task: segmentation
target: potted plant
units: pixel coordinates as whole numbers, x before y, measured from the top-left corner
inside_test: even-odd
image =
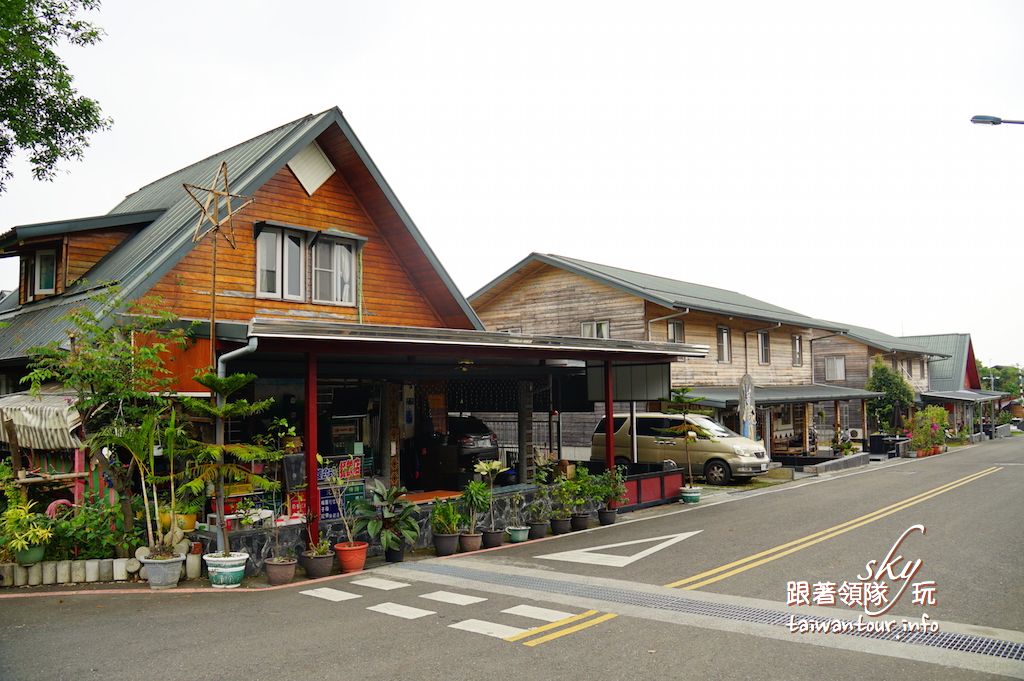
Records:
[[[291,549],[286,552],[282,551],[280,544],[280,526],[276,521],[273,528],[273,555],[264,562],[268,583],[275,586],[290,583],[294,578],[297,561],[292,555]]]
[[[178,500],[176,512],[178,526],[185,532],[195,532],[198,516],[203,507],[203,498],[196,496],[190,496],[186,495]]]
[[[520,492],[516,492],[511,495],[509,499],[510,521],[506,528],[511,543],[518,543],[526,541],[529,537],[530,527],[523,524],[522,513],[524,500],[523,496]]]
[[[504,534],[503,530],[496,529],[493,504],[493,491],[495,476],[510,469],[502,466],[500,461],[495,460],[477,462],[474,466],[474,471],[484,477],[488,488],[488,503],[489,529],[483,531],[482,542],[484,548],[493,548],[502,544]]]
[[[328,478],[328,488],[335,502],[345,533],[345,541],[334,544],[334,550],[343,573],[361,571],[365,565],[368,547],[368,542],[356,541],[353,529],[357,519],[349,508],[345,499],[346,493],[356,482],[351,478],[342,479],[338,474]],[[324,464],[324,458],[317,453],[317,463]]]
[[[536,490],[534,498],[525,508],[525,513],[530,530],[529,539],[538,539],[546,537],[550,513],[550,487],[547,483],[549,472],[548,467],[538,467],[535,474]]]
[[[556,478],[550,490],[551,505],[550,522],[552,533],[557,535],[571,532],[571,510],[574,497],[574,489],[571,481],[561,476]]]
[[[385,559],[389,562],[400,562],[404,560],[405,547],[414,545],[419,535],[419,527],[415,514],[417,505],[402,498],[408,491],[405,487],[387,486],[375,478],[368,486],[368,497],[354,501],[353,507],[357,518],[355,524],[356,533],[366,532],[371,539],[379,542],[385,554]]]
[[[598,511],[599,522],[602,526],[614,524],[617,518],[617,512],[614,505],[627,501],[625,481],[625,466],[617,466],[603,472],[599,477],[599,483],[597,487],[598,498],[602,505]]]
[[[569,495],[572,512],[570,522],[571,531],[586,530],[589,526],[590,515],[586,508],[599,494],[596,484],[595,476],[591,475],[588,469],[578,466],[572,479],[568,481]]]
[[[310,533],[310,524],[307,520],[306,530],[309,541],[309,548],[301,553],[304,568],[309,579],[317,579],[330,575],[335,557],[331,547],[331,543],[321,530],[319,541],[314,541]]]
[[[154,590],[176,588],[181,572],[181,564],[185,561],[184,532],[177,526],[176,515],[177,506],[175,462],[176,451],[183,435],[176,425],[176,413],[172,408],[166,429],[159,428],[159,414],[149,413],[144,415],[138,427],[129,427],[122,423],[114,424],[98,432],[91,440],[90,448],[100,451],[106,445],[127,451],[138,469],[144,505],[147,534],[149,545],[138,550],[135,557],[146,567],[150,588]],[[156,488],[155,455],[161,430],[164,442],[162,453],[167,459],[170,494],[170,521],[166,533],[162,528],[159,516],[160,511]]]
[[[465,487],[460,497],[460,501],[466,523],[466,527],[459,537],[460,550],[464,552],[480,550],[483,534],[476,532],[478,515],[486,511],[490,504],[490,494],[485,483],[472,479]]]
[[[183,485],[191,494],[197,496],[205,493],[207,485],[215,485],[217,515],[222,550],[204,555],[212,585],[219,588],[234,588],[241,583],[249,557],[246,552],[231,552],[225,511],[224,490],[225,480],[245,482],[264,490],[277,490],[280,484],[256,472],[257,465],[282,458],[281,452],[259,444],[247,443],[223,444],[223,420],[248,418],[264,411],[273,403],[273,398],[251,403],[245,399],[229,400],[231,396],[254,380],[256,376],[250,373],[238,373],[223,377],[208,371],[196,375],[193,380],[207,388],[216,398],[215,403],[191,397],[182,397],[182,403],[189,412],[195,415],[212,419],[217,423],[215,443],[195,443],[193,458],[188,472],[189,482]]]
[[[3,544],[13,553],[17,563],[23,566],[32,565],[43,560],[46,547],[53,535],[49,520],[45,514],[33,512],[34,501],[9,506],[0,517],[0,538],[4,539]]]
[[[463,517],[454,501],[435,499],[430,516],[431,528],[436,554],[440,556],[448,556],[457,552],[459,544],[459,529],[463,521]]]

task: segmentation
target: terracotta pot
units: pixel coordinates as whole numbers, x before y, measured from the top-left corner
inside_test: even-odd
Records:
[[[477,551],[481,548],[482,540],[482,534],[478,533],[464,533],[459,535],[459,543],[460,551],[465,552]]]
[[[613,509],[599,509],[598,513],[599,523],[602,526],[614,524],[617,518],[617,512]]]
[[[179,514],[176,516],[179,527],[185,532],[191,532],[196,530],[197,515],[195,512],[190,514]]]
[[[333,554],[329,554],[321,556],[313,555],[311,552],[307,551],[301,554],[304,559],[304,567],[308,578],[315,579],[325,577],[331,574],[335,557]]]
[[[571,530],[571,518],[552,518],[550,521],[551,529],[553,534],[558,535],[569,533]]]
[[[277,558],[266,560],[265,566],[268,582],[272,585],[278,585],[290,583],[293,579],[295,574],[297,564],[297,560],[292,558]]]
[[[458,550],[459,546],[459,534],[440,534],[434,533],[433,540],[437,556],[446,556],[455,554]]]
[[[504,530],[484,530],[482,533],[482,544],[483,548],[494,548],[502,545],[504,537]]]
[[[335,544],[334,548],[342,573],[354,572],[362,570],[365,564],[368,546],[367,542],[358,541],[350,543],[344,542]]]
[[[917,456],[918,458],[922,458],[928,455],[929,451],[929,450],[922,449],[918,449],[917,452]]]
[[[942,449],[943,448],[939,445],[935,445],[932,449],[932,454],[937,454],[941,453]]]
[[[530,529],[528,537],[532,540],[537,539],[541,539],[547,536],[548,525],[548,521],[539,521],[537,522],[530,522],[529,525]]]

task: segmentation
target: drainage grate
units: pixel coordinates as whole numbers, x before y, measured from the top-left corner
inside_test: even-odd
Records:
[[[736,621],[789,627],[791,613],[769,609],[702,601],[678,595],[642,593],[620,588],[590,585],[542,578],[503,574],[445,564],[408,563],[404,569],[462,578],[496,585],[522,588],[689,614],[716,617]],[[849,622],[852,629],[835,632],[841,635],[898,643],[918,645],[989,656],[1017,661],[1024,661],[1024,644],[972,635],[948,632],[903,631],[899,626],[887,631],[857,631],[852,620],[800,615],[801,620],[826,626],[836,622]]]

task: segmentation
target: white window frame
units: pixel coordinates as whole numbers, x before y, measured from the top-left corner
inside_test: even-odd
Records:
[[[596,320],[594,321],[581,322],[581,337],[587,338],[610,339],[610,320]]]
[[[256,239],[256,296],[259,298],[278,299],[282,297],[283,285],[282,256],[283,240],[282,229],[263,229]],[[263,250],[260,243],[265,243],[265,236],[273,235],[275,239],[275,291],[267,291],[262,289],[261,264]]]
[[[825,381],[842,381],[846,380],[845,363],[845,355],[830,355],[824,357]]]
[[[55,249],[46,249],[37,251],[34,257],[33,294],[55,294],[57,274],[57,253]],[[43,288],[41,280],[41,274],[42,268],[40,262],[41,256],[46,255],[52,256],[53,264],[52,270],[53,272],[53,280],[50,287]]]
[[[799,367],[803,365],[803,343],[802,334],[791,334],[792,354],[792,366]]]
[[[716,325],[716,336],[717,358],[719,363],[727,364],[732,362],[731,343],[731,331],[730,327],[722,325]]]
[[[358,251],[359,245],[353,241],[320,237],[316,242],[311,250],[312,294],[313,303],[346,306],[355,306],[360,273],[358,269]],[[319,295],[317,288],[318,279],[317,272],[332,272],[330,297],[326,298]],[[346,253],[349,260],[350,281],[348,286],[349,296],[341,297],[339,289],[345,288],[339,285],[341,273],[344,268],[343,263]],[[331,266],[330,270],[318,267],[317,250],[328,246],[331,248]]]
[[[758,361],[760,365],[770,365],[771,361],[770,342],[770,335],[768,331],[757,331],[758,353]]]
[[[305,283],[306,276],[305,265],[307,257],[306,236],[299,232],[285,230],[282,235],[281,244],[281,297],[286,300],[305,301]],[[299,256],[298,260],[299,276],[299,290],[297,294],[287,292],[290,270],[290,265],[287,256],[288,239],[299,238]]]
[[[677,320],[671,320],[667,322],[666,333],[666,341],[672,343],[681,343],[685,342],[685,331],[684,322]]]

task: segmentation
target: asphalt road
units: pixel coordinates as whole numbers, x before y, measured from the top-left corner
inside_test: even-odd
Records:
[[[889,678],[970,679],[1024,677],[1024,664],[996,656],[840,634],[799,634],[754,616],[773,613],[855,619],[859,611],[848,608],[787,607],[787,581],[853,581],[870,559],[881,560],[904,530],[919,523],[927,530],[911,534],[898,549],[898,565],[921,559],[913,581],[935,581],[936,605],[923,607],[902,596],[889,614],[914,620],[926,611],[945,632],[1024,644],[1024,569],[1020,568],[1024,437],[840,476],[803,481],[760,492],[721,496],[690,508],[675,507],[632,514],[633,520],[610,527],[469,556],[421,561],[279,590],[232,593],[98,595],[0,599],[0,677],[1,681],[206,678],[259,680],[304,677],[323,679],[639,678],[840,679]],[[580,550],[586,563],[541,557]],[[622,566],[616,566],[663,542],[667,545]],[[671,544],[673,536],[700,531]],[[368,576],[389,581],[363,583]]]

